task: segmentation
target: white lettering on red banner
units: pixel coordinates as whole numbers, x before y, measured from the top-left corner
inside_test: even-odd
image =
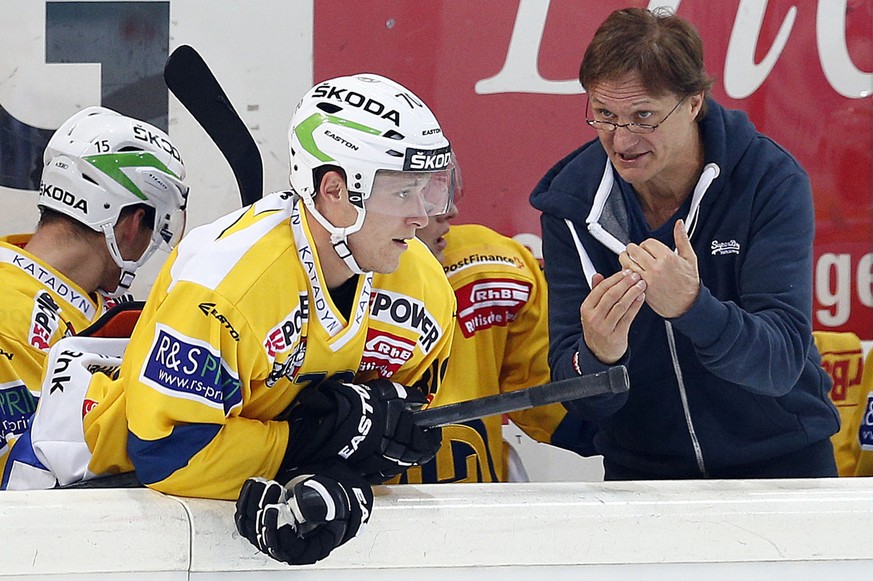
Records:
[[[504,326],[516,319],[520,310],[527,302],[530,296],[532,285],[526,282],[509,279],[491,279],[469,283],[457,290],[458,311],[457,318],[463,335],[468,338],[477,332],[495,326]]]
[[[369,329],[359,369],[360,372],[376,370],[382,378],[389,378],[404,364],[411,358],[415,347],[414,341],[385,332]]]

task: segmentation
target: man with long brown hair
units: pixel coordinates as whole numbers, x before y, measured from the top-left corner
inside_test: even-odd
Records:
[[[613,12],[597,30],[580,66],[580,81],[588,96],[587,122],[599,135],[550,169],[531,195],[531,203],[541,211],[545,268],[549,288],[550,362],[553,379],[596,372],[619,363],[629,367],[630,393],[567,403],[571,411],[600,425],[593,444],[604,456],[605,479],[808,477],[837,476],[829,437],[838,430],[838,414],[828,398],[830,380],[821,367],[811,332],[813,209],[808,174],[789,153],[755,128],[743,112],[726,110],[708,95],[712,82],[705,71],[702,40],[692,25],[669,11],[631,8]]]

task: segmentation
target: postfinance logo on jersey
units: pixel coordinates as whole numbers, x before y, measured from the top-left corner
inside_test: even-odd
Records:
[[[157,325],[155,331],[155,340],[141,372],[140,380],[145,384],[168,396],[196,401],[217,409],[223,409],[226,415],[234,408],[240,405],[242,400],[239,377],[223,361],[215,349],[207,343],[184,335],[162,325]]]

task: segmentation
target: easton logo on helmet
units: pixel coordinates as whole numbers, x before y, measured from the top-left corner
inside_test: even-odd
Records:
[[[315,88],[313,96],[317,98],[322,98],[336,100],[345,103],[350,106],[362,109],[367,112],[392,122],[399,127],[400,123],[400,114],[397,110],[389,109],[383,104],[376,100],[365,96],[359,93],[343,88],[335,87],[328,84],[323,84]]]
[[[447,146],[442,148],[434,150],[424,150],[411,148],[407,148],[405,157],[403,171],[432,171],[441,170],[447,168],[451,161],[451,147]]]

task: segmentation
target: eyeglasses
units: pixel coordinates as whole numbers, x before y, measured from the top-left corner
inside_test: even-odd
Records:
[[[683,96],[665,117],[658,123],[653,125],[651,124],[631,122],[622,124],[592,119],[586,119],[586,123],[598,131],[613,133],[619,128],[625,128],[632,133],[641,134],[649,134],[653,132],[668,119],[671,114],[675,111],[684,100],[686,96]],[[588,116],[588,102],[586,105],[586,117]]]

